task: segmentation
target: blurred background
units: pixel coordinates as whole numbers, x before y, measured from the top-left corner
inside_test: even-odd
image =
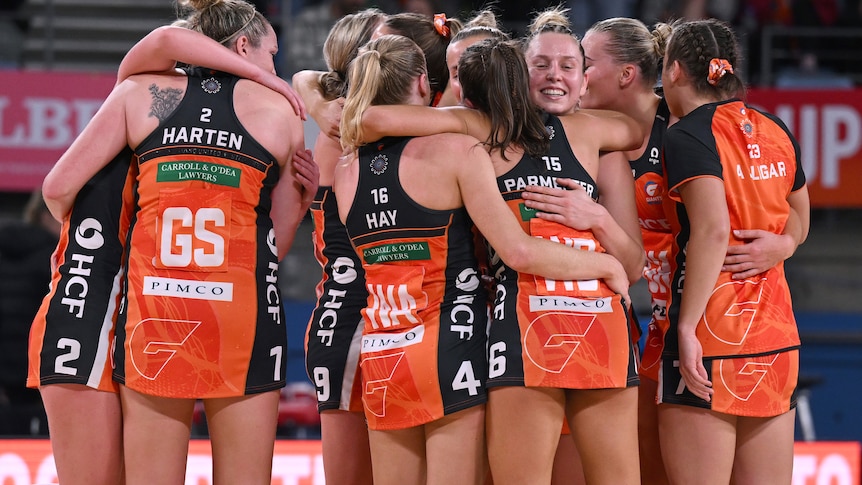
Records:
[[[581,33],[595,21],[612,16],[637,17],[648,23],[674,18],[718,17],[733,24],[743,45],[745,62],[736,68],[752,87],[748,101],[780,115],[799,138],[814,209],[809,239],[786,264],[803,343],[800,415],[811,417],[798,427],[797,439],[862,441],[862,414],[857,411],[862,398],[862,120],[862,5],[856,0],[568,0],[574,26]],[[11,436],[45,435],[46,429],[37,393],[24,391],[27,334],[34,310],[26,300],[29,287],[37,303],[47,286],[47,255],[56,243],[56,231],[33,216],[23,217],[32,193],[57,158],[87,122],[112,87],[117,66],[127,50],[150,30],[177,19],[177,5],[170,0],[0,0],[0,434]],[[502,0],[492,3],[456,0],[259,0],[253,3],[273,22],[282,44],[276,66],[286,80],[299,69],[324,69],[321,47],[331,25],[343,15],[372,5],[390,13],[412,11],[467,19],[478,9],[489,7],[500,13],[505,28],[518,36],[533,12],[551,4],[545,0]],[[282,262],[281,281],[289,323],[289,379],[294,383],[286,390],[281,435],[289,437],[313,437],[317,431],[314,392],[304,372],[302,341],[320,271],[312,253],[310,220],[305,220],[290,255]],[[636,308],[649,309],[646,289],[640,286],[633,290]],[[307,145],[312,146],[318,129],[311,120],[305,124]],[[198,431],[205,434],[205,424],[199,421]]]

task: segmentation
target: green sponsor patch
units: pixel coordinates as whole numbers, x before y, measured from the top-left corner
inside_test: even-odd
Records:
[[[363,249],[363,256],[366,264],[383,263],[397,261],[422,260],[430,260],[430,250],[427,242],[417,242],[386,244]]]
[[[536,210],[531,208],[526,207],[526,206],[523,202],[519,204],[519,208],[520,214],[522,221],[528,221],[535,217],[536,217]]]
[[[162,162],[158,166],[157,182],[174,182],[181,181],[198,180],[224,186],[235,187],[239,187],[240,183],[241,173],[240,169],[224,165],[195,161],[172,161],[170,162]]]

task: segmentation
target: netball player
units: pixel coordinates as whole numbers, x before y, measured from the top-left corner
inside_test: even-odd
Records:
[[[49,422],[52,449],[59,480],[70,485],[111,485],[123,482],[123,457],[121,408],[117,385],[113,382],[111,354],[120,299],[123,251],[133,203],[131,189],[135,174],[131,150],[124,148],[111,162],[88,181],[75,198],[71,211],[62,219],[61,239],[53,256],[51,286],[33,322],[30,333],[28,386],[39,388]]]
[[[716,19],[675,24],[665,55],[661,82],[670,112],[681,119],[665,133],[664,154],[668,191],[666,210],[672,226],[671,287],[665,343],[660,365],[658,418],[662,455],[670,483],[789,483],[791,479],[799,339],[782,262],[761,274],[737,279],[722,269],[728,246],[740,244],[731,231],[744,228],[781,234],[793,223],[798,244],[807,236],[809,199],[797,141],[778,118],[750,107],[735,98],[744,90],[738,69],[740,51],[732,29]]]
[[[290,157],[303,146],[301,121],[284,97],[255,83],[201,68],[186,75],[136,75],[119,84],[82,134],[45,179],[43,190],[53,213],[64,217],[84,182],[124,145],[134,146],[138,160],[137,208],[130,231],[124,306],[118,327],[115,379],[121,383],[127,483],[177,483],[183,481],[191,415],[196,398],[204,399],[212,438],[215,481],[269,484],[279,389],[284,385],[285,324],[276,283],[277,257],[287,251],[301,216],[302,193],[290,175]],[[224,1],[191,3],[195,10],[187,22],[272,72],[277,43],[270,24],[246,2]]]

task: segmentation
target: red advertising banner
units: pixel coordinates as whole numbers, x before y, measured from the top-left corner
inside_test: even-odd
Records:
[[[791,485],[860,485],[860,460],[862,460],[862,445],[858,442],[796,442],[794,448],[793,471]]]
[[[751,89],[748,94],[748,103],[773,113],[784,121],[797,138],[800,144],[803,166],[808,182],[812,206],[836,208],[843,207],[862,207],[862,191],[857,186],[862,177],[862,90],[801,90]]]
[[[85,126],[109,92],[115,81],[114,75],[59,72],[0,71],[0,191],[29,191],[39,186],[48,170]],[[750,103],[774,113],[784,120],[799,140],[813,207],[862,207],[862,190],[856,189],[856,182],[862,179],[862,89],[838,91],[806,91],[763,89],[752,89],[747,97]]]
[[[111,90],[116,80],[115,76],[102,73],[97,74],[0,70],[0,156],[0,191],[29,191],[41,185],[42,180],[54,163],[91,119]]]
[[[23,485],[49,485],[58,483],[54,461],[49,440],[0,440],[0,484]],[[320,441],[282,440],[275,443],[271,485],[325,485]],[[191,440],[186,472],[185,485],[212,485],[212,459],[209,440]]]
[[[791,485],[860,485],[860,455],[862,448],[859,442],[796,442],[794,448],[794,461]],[[44,485],[57,484],[56,471],[49,440],[0,440],[0,484],[25,485]],[[276,442],[273,463],[272,485],[325,485],[323,470],[321,445],[319,441],[282,440]],[[212,485],[212,463],[209,440],[192,440],[190,444],[185,485]]]

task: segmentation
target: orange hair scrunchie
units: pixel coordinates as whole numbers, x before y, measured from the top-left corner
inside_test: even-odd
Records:
[[[445,13],[434,14],[433,23],[435,29],[439,34],[445,38],[449,38],[450,34],[450,28],[446,25],[447,19]]]
[[[733,67],[726,59],[714,58],[710,60],[708,75],[708,80],[709,84],[715,86],[726,73],[733,73]]]

